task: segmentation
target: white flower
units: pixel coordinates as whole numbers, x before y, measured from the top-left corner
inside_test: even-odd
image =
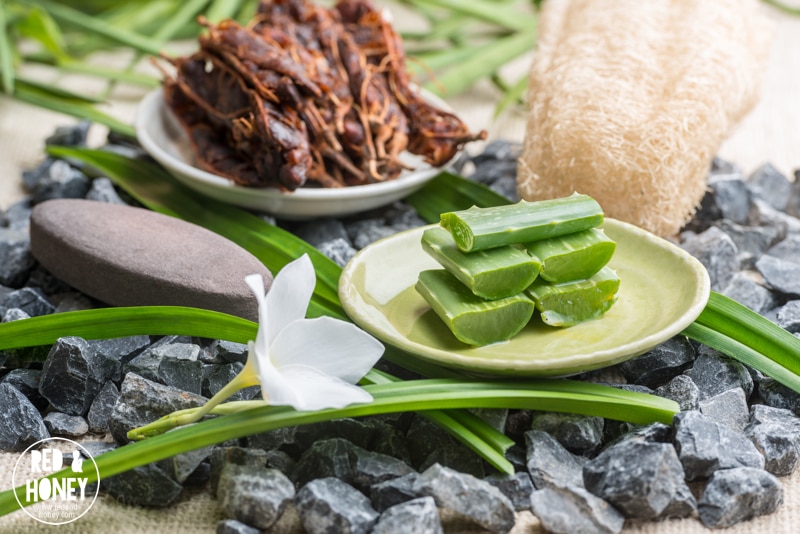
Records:
[[[267,295],[260,275],[249,275],[244,279],[258,300],[259,312],[259,327],[255,341],[250,341],[247,365],[257,374],[264,398],[270,405],[289,405],[298,410],[319,410],[329,408],[340,408],[351,404],[371,402],[372,396],[356,384],[374,365],[383,353],[384,347],[380,342],[351,323],[327,317],[306,320],[305,316],[316,282],[315,270],[308,256],[304,255],[283,268],[275,278]]]

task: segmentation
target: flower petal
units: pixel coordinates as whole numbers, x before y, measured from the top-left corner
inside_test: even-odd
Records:
[[[360,387],[345,382],[334,376],[327,375],[314,368],[304,365],[289,365],[280,370],[284,380],[294,391],[296,395],[295,401],[289,404],[296,409],[305,411],[320,410],[330,408],[342,408],[351,404],[371,402],[373,398],[370,394]],[[277,404],[274,398],[268,398],[269,404]]]
[[[255,341],[256,353],[265,355],[268,353],[269,345],[264,326],[267,319],[267,311],[265,295],[265,288],[262,276],[259,274],[252,274],[245,277],[245,282],[254,294],[258,303],[258,310],[259,324]],[[248,354],[248,359],[250,358],[252,354]],[[251,347],[251,353],[253,352]]]
[[[257,369],[261,385],[262,395],[265,401],[271,404],[278,405],[286,405],[295,406],[299,401],[298,395],[294,388],[278,369],[274,367],[268,357],[261,357],[256,353],[254,359],[253,356],[255,350],[253,342],[249,342],[249,346],[248,363],[252,361]]]
[[[302,365],[314,368],[325,374],[337,377],[346,382],[353,384],[360,380],[375,364],[384,352],[384,346],[372,336],[350,323],[328,317],[319,318],[298,320],[288,325],[279,333],[270,346],[270,357],[273,364],[281,370],[290,365]]]
[[[310,259],[306,253],[304,255],[285,266],[275,277],[266,298],[266,316],[260,316],[260,328],[265,328],[266,339],[270,345],[275,337],[287,324],[305,317],[308,306],[316,284],[316,274]]]
[[[245,387],[261,384],[260,367],[253,341],[248,344],[249,349],[247,359],[243,368],[239,374],[242,383],[248,384]]]

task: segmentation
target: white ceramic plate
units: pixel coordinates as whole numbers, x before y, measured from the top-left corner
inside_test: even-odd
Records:
[[[702,264],[683,250],[667,241],[627,223],[606,218],[603,229],[618,244],[610,265],[621,279],[617,302],[601,319],[566,328],[549,327],[536,317],[511,341],[480,347],[471,347],[459,342],[414,288],[419,271],[440,266],[422,250],[420,240],[424,227],[403,232],[376,242],[360,251],[345,267],[339,282],[339,295],[346,312],[357,324],[383,341],[419,357],[441,365],[483,374],[526,376],[565,376],[617,363],[643,353],[677,334],[694,321],[706,305],[710,290],[709,276]]]
[[[402,155],[402,160],[416,170],[403,172],[397,179],[380,183],[331,189],[299,189],[291,193],[283,192],[273,188],[254,188],[240,186],[221,176],[208,172],[197,167],[189,142],[180,124],[165,104],[162,89],[147,94],[138,106],[135,126],[138,140],[146,151],[180,181],[192,189],[218,200],[288,219],[304,219],[328,216],[341,216],[371,209],[394,202],[414,192],[435,176],[440,170],[427,164],[419,157],[406,153]],[[424,97],[446,110],[447,105],[429,93],[422,92]]]

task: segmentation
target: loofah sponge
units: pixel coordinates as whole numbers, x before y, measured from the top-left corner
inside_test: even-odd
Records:
[[[522,199],[537,200],[566,196],[576,191],[596,198],[608,216],[627,221],[665,237],[676,234],[694,212],[706,189],[706,178],[710,163],[722,140],[757,101],[760,76],[768,55],[771,26],[755,0],[548,0],[541,13],[539,45],[531,67],[528,101],[530,112],[518,171],[518,189]]]

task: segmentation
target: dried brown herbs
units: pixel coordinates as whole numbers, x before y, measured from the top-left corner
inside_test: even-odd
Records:
[[[245,27],[227,19],[215,25],[203,21],[208,30],[199,40],[199,50],[191,56],[169,59],[176,71],[164,79],[165,100],[184,127],[200,165],[241,185],[257,187],[276,187],[290,192],[299,187],[337,187],[375,183],[396,178],[407,166],[399,159],[404,150],[421,156],[433,166],[441,166],[451,159],[465,143],[485,137],[485,132],[471,133],[459,118],[428,103],[413,86],[407,73],[402,41],[387,19],[367,0],[341,0],[331,8],[320,7],[307,0],[262,0],[255,18]]]

